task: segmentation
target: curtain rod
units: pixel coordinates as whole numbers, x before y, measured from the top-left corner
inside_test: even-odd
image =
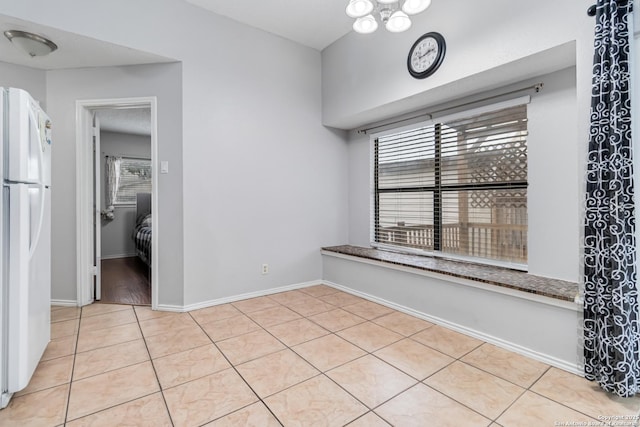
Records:
[[[117,157],[130,159],[145,160],[152,160],[148,157],[145,157],[129,155],[105,155],[105,158],[113,157]]]
[[[543,81],[534,85],[499,94],[468,102],[437,110],[398,120],[358,130],[357,133],[364,134],[372,130],[384,127],[397,124],[416,119],[421,118],[424,116],[429,116],[429,119],[432,119],[434,114],[444,112],[466,106],[471,105],[490,100],[530,90],[535,90],[536,93],[540,92],[544,85]]]
[[[597,15],[597,5],[594,4],[587,9],[587,15],[592,17]],[[633,3],[631,3],[630,6],[630,10],[633,11]]]

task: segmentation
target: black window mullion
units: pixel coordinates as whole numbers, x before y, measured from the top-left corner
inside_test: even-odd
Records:
[[[433,210],[434,212],[434,251],[440,251],[441,247],[442,214],[442,194],[441,183],[442,179],[441,174],[441,139],[442,133],[441,124],[435,124],[435,160],[434,164],[435,168],[435,187],[433,200],[434,206]]]
[[[426,251],[484,259],[522,263],[527,263],[527,129],[526,106],[522,105],[466,118],[420,125],[416,128],[374,138],[374,166],[372,231],[374,243]]]
[[[378,241],[379,237],[380,221],[380,214],[379,210],[380,204],[379,177],[379,141],[377,137],[374,142],[374,241]]]

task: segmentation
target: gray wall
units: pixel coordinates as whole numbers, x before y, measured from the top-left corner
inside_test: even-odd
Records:
[[[460,98],[481,91],[493,89],[577,64],[578,89],[581,96],[578,112],[583,136],[587,135],[594,19],[586,14],[586,10],[593,2],[589,0],[541,0],[533,2],[506,0],[460,0],[454,1],[434,1],[428,10],[416,16],[412,27],[406,32],[392,35],[382,30],[367,37],[351,32],[322,51],[323,83],[323,122],[328,125],[351,128],[406,112]],[[440,69],[428,79],[416,80],[409,75],[406,65],[407,54],[414,41],[421,35],[430,31],[438,31],[445,37],[447,45],[446,56]]]
[[[350,258],[324,254],[325,270],[325,280],[348,287],[352,291],[363,293],[365,297],[394,306],[399,309],[425,318],[430,321],[459,331],[563,369],[579,374],[582,357],[578,336],[581,307],[575,304],[480,283],[397,266],[382,266],[378,264]]]
[[[315,280],[322,276],[321,246],[347,242],[347,150],[345,133],[326,128],[321,124],[321,55],[317,51],[211,13],[180,0],[164,0],[160,5],[154,0],[97,2],[28,0],[0,4],[0,13],[182,61],[182,92],[169,106],[160,99],[161,107],[182,112],[160,118],[160,158],[172,161],[169,175],[160,175],[160,200],[162,217],[171,222],[160,230],[161,238],[172,245],[160,256],[160,305],[182,307],[230,296]],[[54,201],[54,254],[54,299],[75,299],[75,227],[74,126],[74,99],[158,94],[167,89],[150,84],[161,80],[156,72],[138,73],[134,69],[50,71],[48,81],[49,110],[60,125],[56,134],[61,140],[53,179],[70,191]],[[262,276],[260,264],[269,263],[271,273]]]
[[[114,219],[109,221],[103,219],[101,230],[101,254],[103,259],[123,257],[136,255],[135,244],[131,237],[132,231],[135,226],[136,216],[136,205],[116,205],[114,211]],[[100,189],[101,209],[106,209],[106,197],[105,174],[106,156],[130,156],[138,158],[151,158],[151,136],[136,135],[121,133],[100,131],[101,170],[102,184]]]
[[[40,105],[46,110],[46,73],[45,71],[3,62],[0,62],[0,87],[11,87],[20,88],[28,91],[35,100],[39,101]]]
[[[349,168],[349,154],[344,133],[323,127],[321,123],[348,129],[429,105],[433,105],[575,65],[576,106],[568,133],[574,132],[553,165],[568,163],[567,186],[573,186],[565,201],[574,224],[562,240],[562,256],[553,262],[574,266],[579,258],[578,242],[567,243],[579,234],[581,185],[585,142],[588,135],[589,90],[594,20],[585,13],[589,0],[543,0],[533,3],[504,0],[435,2],[427,12],[418,16],[411,31],[394,36],[382,31],[368,37],[350,33],[320,53],[192,6],[180,0],[164,0],[160,6],[151,0],[92,3],[70,0],[53,3],[42,0],[27,0],[0,4],[0,13],[182,61],[182,131],[177,139],[161,141],[165,148],[180,143],[184,162],[182,203],[172,205],[180,224],[169,237],[178,245],[173,253],[184,254],[184,269],[169,260],[170,291],[161,289],[161,304],[187,305],[314,279],[323,274],[318,246],[348,242],[349,213],[362,193],[349,194],[349,176],[360,172]],[[52,82],[66,75],[64,89],[48,89],[48,102],[54,93],[62,98],[56,111],[71,111],[72,99],[122,92],[121,82],[138,81],[126,73],[105,73],[105,78],[73,80],[76,74],[89,76],[100,71],[51,71]],[[448,40],[447,57],[441,69],[430,78],[417,82],[406,72],[406,54],[414,39],[430,30],[442,32]],[[75,259],[75,234],[67,234],[74,219],[70,216],[53,240],[63,259],[54,259],[54,275],[61,289],[72,289],[73,266],[67,259]],[[75,195],[66,195],[54,203],[54,213],[67,216]],[[72,165],[64,161],[58,178],[67,187],[74,188]],[[262,277],[259,266],[264,262],[271,264],[271,274]],[[67,112],[57,120],[67,126],[75,120]],[[60,155],[73,157],[73,150],[62,149]],[[141,92],[131,86],[126,96]],[[71,131],[65,131],[65,138],[73,139]],[[95,24],[94,16],[100,16],[100,25]],[[554,192],[554,202],[563,195]],[[564,259],[569,244],[571,254]]]
[[[594,18],[587,16],[586,9],[594,2],[586,0],[544,0],[533,2],[459,0],[455,2],[435,1],[427,11],[416,18],[413,28],[395,38],[382,31],[365,39],[352,32],[322,51],[323,83],[323,124],[354,129],[414,111],[467,100],[484,92],[493,93],[539,81],[545,82],[544,90],[533,95],[529,110],[529,173],[530,273],[580,282],[582,201],[586,141],[588,137]],[[454,281],[431,278],[326,256],[323,278],[436,318],[442,323],[493,337],[494,343],[514,349],[520,347],[554,360],[556,365],[575,370],[581,361],[579,304],[567,303],[567,309],[556,310],[553,301],[540,304],[458,286]],[[355,244],[369,245],[371,173],[369,136],[351,132],[349,136],[349,242]],[[441,69],[425,80],[414,80],[406,70],[406,55],[413,42],[427,31],[439,31],[447,39],[447,53]]]
[[[543,0],[534,3],[499,0],[484,2],[462,0],[457,2],[434,2],[426,12],[418,16],[411,30],[394,37],[381,31],[366,39],[350,33],[323,51],[323,122],[328,125],[356,128],[420,109],[437,110],[439,106],[466,100],[484,93],[496,93],[544,80],[545,86],[539,94],[534,94],[530,106],[529,169],[530,273],[573,281],[580,281],[583,183],[586,153],[584,143],[588,138],[594,18],[587,16],[586,9],[593,2],[569,0]],[[349,141],[350,207],[350,243],[369,243],[368,227],[370,220],[369,137],[352,133]],[[427,79],[414,80],[406,70],[406,56],[414,40],[427,31],[439,31],[447,41],[446,57],[440,69]]]
[[[76,189],[76,135],[76,100],[156,96],[158,105],[158,150],[159,160],[171,160],[170,174],[159,174],[158,185],[159,218],[163,219],[159,254],[159,284],[158,295],[160,303],[179,305],[183,303],[183,270],[182,245],[183,241],[182,172],[182,68],[180,63],[166,64],[48,71],[47,76],[47,86],[48,112],[54,124],[54,148],[52,152],[52,178],[53,194],[52,201],[53,245],[52,268],[52,299],[76,301],[76,223],[75,219]]]
[[[577,136],[575,67],[572,67],[558,72],[542,76],[515,86],[522,87],[539,82],[544,82],[544,89],[539,93],[531,95],[531,101],[528,107],[528,163],[529,273],[577,282],[579,278],[580,244],[579,240],[580,222],[580,198],[582,187],[581,172],[578,168],[578,158],[580,154],[580,145]],[[351,132],[349,145],[350,199],[349,222],[350,244],[369,246],[370,241],[369,227],[371,215],[371,194],[370,190],[372,137]]]

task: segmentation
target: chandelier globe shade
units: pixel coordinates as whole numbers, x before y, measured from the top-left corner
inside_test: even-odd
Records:
[[[431,0],[405,0],[404,5],[403,3],[402,10],[408,15],[414,15],[422,12],[428,8],[431,4]]]
[[[354,22],[353,26],[353,30],[361,34],[369,34],[374,32],[378,29],[378,24],[375,18],[371,15],[367,15],[367,16],[359,18]]]
[[[390,32],[401,32],[405,31],[411,27],[411,21],[407,14],[401,11],[397,11],[392,14],[388,20],[385,25],[386,29]]]
[[[347,15],[352,18],[360,18],[370,14],[373,11],[374,7],[373,3],[369,0],[350,0],[349,4],[347,5],[346,12]]]
[[[387,31],[395,33],[406,31],[411,27],[412,23],[410,16],[416,15],[426,10],[431,4],[432,0],[349,0],[346,9],[346,14],[350,17],[356,19],[353,25],[354,31],[363,34],[368,34],[375,31],[382,24]]]

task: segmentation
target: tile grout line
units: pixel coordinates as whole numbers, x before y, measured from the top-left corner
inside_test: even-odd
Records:
[[[457,358],[452,362],[439,370],[435,372],[424,380],[419,382],[424,383],[423,381],[441,371],[456,361],[458,361],[486,373],[487,374],[500,379],[506,381],[523,389],[523,391],[505,410],[501,412],[499,416],[495,418],[492,422],[497,422],[496,420],[506,412],[512,406],[528,391],[533,393],[550,401],[560,405],[571,410],[584,415],[589,418],[594,419],[592,416],[581,411],[576,408],[571,407],[550,397],[543,395],[532,390],[531,389],[537,382],[541,380],[544,375],[554,367],[545,363],[547,367],[543,373],[528,387],[523,387],[507,379],[492,373],[481,368],[470,364],[461,359],[476,350],[484,344],[491,344],[483,340],[479,340],[483,343],[469,351]],[[490,419],[490,418],[483,415],[478,412],[447,395],[438,390],[434,389],[435,390],[450,398],[456,402],[470,409],[484,417]],[[439,326],[450,331],[456,332],[468,337],[470,336],[453,330],[444,326],[436,324],[432,324],[429,328],[422,329],[424,330],[428,329],[433,326]],[[437,351],[442,352],[428,345],[413,339],[412,340],[420,344],[424,345],[433,350]],[[411,337],[416,335],[422,331],[412,334]],[[374,301],[370,301],[371,303],[379,304]],[[365,297],[360,297],[367,301],[368,301]],[[380,305],[387,307],[381,303]],[[384,325],[378,325],[384,327]],[[433,388],[425,384],[429,387],[433,389]],[[399,310],[393,309],[395,311]],[[504,349],[507,351],[512,351]]]
[[[538,396],[548,400],[571,410],[586,416],[596,421],[600,421],[590,415],[585,413],[577,408],[571,407],[548,396],[542,394],[531,389],[536,385],[541,379],[555,367],[548,365],[547,369],[527,388],[527,392],[528,391]]]
[[[382,420],[388,423],[386,419],[376,413],[374,409],[379,407],[401,394],[421,383],[421,381],[414,378],[398,368],[379,358],[374,354],[352,342],[348,339],[337,334],[339,332],[358,326],[369,323],[382,327],[392,332],[396,332],[381,325],[376,324],[373,320],[395,312],[396,310],[368,319],[350,311],[344,307],[359,304],[365,301],[378,304],[361,297],[362,301],[356,302],[352,304],[348,304],[341,306],[336,306],[332,304],[315,297],[317,299],[336,308],[327,311],[328,312],[339,309],[364,320],[363,322],[348,326],[334,331],[328,329],[306,316],[301,317],[328,331],[330,333],[295,345],[299,345],[332,335],[350,344],[366,353],[334,367],[326,371],[321,371],[303,356],[298,353],[291,347],[281,341],[287,348],[317,370],[326,378],[362,405],[368,410],[365,413],[348,422],[351,423],[364,416],[369,413],[373,413]],[[414,384],[392,396],[388,399],[376,406],[371,408],[366,404],[330,377],[327,372],[334,370],[360,359],[364,358],[369,355],[374,357],[382,362],[415,380]],[[387,345],[375,350],[377,351],[388,346],[407,338],[402,334],[398,334],[403,337]],[[277,392],[276,394],[293,387],[298,384],[296,384]],[[306,380],[317,377],[318,375]]]
[[[423,380],[419,380],[419,382],[446,396],[459,404],[464,406],[485,418],[497,423],[497,420],[509,410],[516,402],[522,398],[527,391],[529,391],[548,400],[593,419],[590,415],[536,392],[530,389],[553,367],[546,364],[547,368],[526,388],[508,379],[502,377],[477,366],[468,363],[462,359],[475,351],[481,347],[490,343],[480,340],[482,343],[458,357],[448,364],[434,372]],[[440,390],[434,388],[423,382],[442,371],[455,362],[459,362],[483,372],[491,376],[507,382],[522,389],[521,392],[494,420],[463,403],[457,400]],[[452,358],[452,356],[428,345],[424,343],[411,338],[419,333],[436,325],[433,325],[413,334],[406,338],[411,339],[415,342],[447,356]],[[395,344],[392,343],[375,351],[377,351]],[[450,329],[440,326],[448,330]],[[372,353],[373,356],[378,356]]]
[[[432,373],[422,380],[418,380],[414,377],[391,363],[384,360],[374,353],[383,349],[391,346],[403,340],[407,339],[450,357],[452,357],[445,353],[413,338],[416,335],[434,326],[433,324],[419,331],[407,336],[401,333],[401,338],[393,342],[376,349],[370,352],[336,333],[368,322],[376,325],[393,332],[397,332],[386,326],[376,323],[375,320],[398,311],[396,310],[368,319],[364,318],[364,322],[334,331],[328,330],[308,317],[318,314],[318,312],[308,316],[303,315],[290,307],[289,304],[297,304],[294,302],[281,302],[265,296],[271,300],[279,306],[284,307],[294,312],[302,317],[295,319],[291,319],[268,327],[285,324],[303,319],[308,321],[329,332],[328,334],[301,342],[294,345],[300,345],[327,336],[333,335],[362,350],[366,353],[354,359],[332,368],[327,372],[369,355],[396,369],[414,379],[416,383],[401,391],[373,408],[370,408],[329,377],[325,372],[321,371],[299,354],[295,350],[270,332],[266,327],[256,322],[249,314],[259,311],[268,309],[255,310],[249,313],[240,310],[231,303],[239,312],[258,326],[260,330],[265,332],[284,345],[284,349],[279,350],[238,364],[246,363],[269,355],[285,349],[291,351],[319,372],[320,373],[269,395],[265,399],[271,396],[282,392],[311,379],[321,375],[328,379],[368,409],[365,413],[350,421],[352,422],[372,412],[377,416],[386,421],[386,420],[378,415],[375,410],[403,393],[419,384],[426,386],[450,398],[455,402],[476,413],[487,419],[492,419],[484,415],[442,392],[424,383],[428,379],[445,369],[455,362],[459,362],[498,379],[502,380],[521,388],[522,390],[518,396],[502,411],[491,421],[495,422],[506,413],[529,391],[534,394],[571,410],[584,415],[590,419],[595,419],[591,416],[581,411],[535,391],[531,389],[542,380],[550,371],[553,367],[549,366],[530,384],[526,388],[512,381],[492,373],[481,367],[476,366],[463,360],[462,359],[488,343],[482,339],[479,345],[461,355],[443,367]],[[73,355],[73,361],[70,378],[64,418],[64,423],[70,422],[68,420],[72,387],[75,380],[75,368],[79,344],[79,337],[83,318],[89,318],[100,315],[105,315],[115,313],[121,310],[115,310],[111,312],[89,315],[85,314],[83,307],[80,307],[80,313],[78,318],[72,319],[77,321],[76,325],[77,329],[75,335],[76,340]],[[236,366],[228,358],[204,329],[189,311],[190,317],[206,335],[209,340],[246,384],[258,399],[268,410],[280,424],[282,424],[261,396],[258,395],[245,378],[241,375]],[[140,323],[140,319],[134,305],[130,305],[127,307],[134,311],[134,315],[143,339],[148,356],[161,392],[170,421],[173,423],[160,381],[144,335]],[[341,306],[335,306],[322,300],[318,297],[305,293],[300,290],[302,293],[333,307],[335,307],[327,311],[341,309],[355,316],[362,317],[345,309],[345,307],[358,304],[362,301]],[[130,400],[83,416],[78,419],[130,402]],[[215,419],[216,420],[241,410],[253,404],[252,403]],[[131,401],[151,395],[151,394],[131,399]],[[366,298],[360,298],[364,301],[368,301]],[[244,335],[249,333],[237,335],[240,336]],[[226,339],[236,338],[230,337]],[[369,301],[376,304],[376,302]]]
[[[123,402],[97,410],[79,417],[72,420],[68,420],[68,414],[70,399],[71,392],[71,388],[73,381],[73,377],[71,383],[70,381],[69,396],[67,402],[67,409],[65,414],[65,418],[64,425],[65,425],[69,422],[75,421],[113,408],[124,404],[129,403],[138,399],[146,397],[154,393],[142,396]],[[77,348],[79,340],[80,329],[80,325],[82,318],[80,316],[78,327],[78,338],[76,341],[76,350],[73,355],[74,357],[74,361],[72,369],[72,375],[75,370],[75,364],[77,352]],[[100,347],[80,353],[107,348],[112,346],[134,341],[135,340],[127,341],[122,343],[116,344],[110,346]],[[102,374],[96,374],[76,381],[80,381],[97,376]],[[109,314],[113,313],[117,311],[123,311],[127,309],[123,309],[102,314]],[[146,362],[142,362],[129,365],[125,367],[133,366],[139,364],[145,363]],[[135,311],[132,306],[128,307],[133,310],[135,316]],[[112,327],[121,326],[121,325],[112,326]],[[96,315],[91,316],[86,317],[92,317]],[[135,323],[132,322],[128,324]]]
[[[188,314],[194,321],[211,342],[218,351],[225,359],[227,362],[235,372],[242,380],[256,397],[272,415],[281,426],[285,426],[284,425],[262,398],[254,389],[248,382],[240,373],[235,366],[218,346],[211,338],[202,327],[202,326],[189,312]],[[205,422],[205,424],[212,422],[229,415],[235,413],[258,402],[254,402],[249,404],[235,410],[229,413],[223,415],[213,420]],[[234,307],[239,310],[235,305]],[[261,327],[261,325],[257,325]]]
[[[419,380],[397,367],[375,355],[374,352],[381,350],[405,339],[410,339],[415,342],[449,357],[451,356],[425,344],[409,338],[425,330],[435,326],[435,323],[409,336],[406,336],[382,325],[377,324],[373,320],[378,319],[387,315],[397,312],[397,310],[378,316],[368,319],[351,312],[345,308],[359,303],[349,304],[341,307],[337,307],[365,320],[364,322],[335,331],[330,331],[330,334],[342,339],[365,352],[365,354],[342,364],[331,368],[328,372],[355,361],[370,355],[374,357],[389,366],[408,376],[416,382],[414,384],[392,396],[390,398],[371,408],[355,396],[345,389],[324,372],[321,371],[322,374],[343,390],[353,397],[370,411],[367,412],[373,412],[387,423],[388,421],[377,413],[375,410],[396,397],[414,387],[421,384],[432,389],[437,392],[446,396],[455,402],[465,407],[486,419],[488,419],[493,422],[494,420],[489,417],[462,403],[440,391],[435,389],[424,383],[424,381],[439,372],[443,370],[448,366],[457,361],[462,363],[461,358],[474,351],[485,343],[484,341],[480,344],[457,358],[453,358],[454,360],[422,380]],[[371,323],[402,336],[399,340],[390,343],[371,352],[344,337],[342,337],[336,333],[350,328],[362,325],[367,323]],[[304,357],[295,352],[294,348],[290,348],[290,350],[297,354],[310,364]],[[314,322],[306,317],[305,317],[308,320]],[[363,417],[366,413],[362,415]]]
[[[475,351],[484,345],[489,343],[481,340],[480,344],[468,351],[458,357],[454,357],[435,348],[429,345],[414,339],[412,337],[426,330],[439,325],[433,324],[423,329],[408,336],[404,336],[399,340],[386,345],[370,353],[373,356],[413,378],[413,376],[383,359],[374,353],[388,347],[389,347],[405,339],[409,339],[414,342],[453,359],[452,361],[429,375],[422,380],[418,380],[418,384],[423,384],[437,392],[442,394],[451,399],[455,402],[465,407],[481,416],[494,422],[516,402],[521,398],[528,389],[521,386],[507,379],[501,377],[484,369],[477,367],[466,362],[462,359]],[[425,381],[450,366],[455,362],[459,362],[466,365],[479,370],[487,374],[521,388],[522,392],[518,396],[511,404],[494,419],[481,413],[474,409],[450,396],[442,391],[435,388],[425,383]],[[385,316],[386,314],[367,320],[392,332],[397,332],[383,325],[377,324],[374,320]],[[375,407],[377,408],[394,398],[391,398]],[[451,329],[440,326],[443,328],[449,330]],[[416,384],[409,388],[413,388]],[[370,410],[374,411],[374,407]],[[358,347],[365,351],[367,350]],[[545,375],[543,374],[538,379]],[[550,368],[549,366],[545,372]]]
[[[371,410],[367,405],[347,390],[342,387],[324,372],[319,369],[301,355],[297,353],[294,349],[290,347],[285,343],[265,329],[262,325],[258,325],[264,330],[285,346],[285,350],[286,348],[295,354],[319,372],[318,374],[304,380],[298,383],[288,386],[283,389],[278,391],[267,397],[269,397],[282,392],[290,389],[309,380],[317,377],[322,376],[327,379],[333,383],[363,406],[368,410],[364,415]],[[306,316],[301,317],[319,326],[328,331],[329,331],[329,335],[334,335],[340,338],[353,345],[351,342],[341,337],[334,332],[329,330],[314,322]],[[340,365],[341,366],[366,356],[368,353],[365,349],[365,354],[353,360]],[[271,410],[266,403],[264,403],[270,411],[271,413]],[[355,419],[348,422],[351,423],[356,420]],[[284,322],[281,324],[288,323],[289,322]],[[332,305],[334,304],[326,303]],[[343,329],[348,329],[348,327]],[[318,339],[323,337],[319,337]],[[308,342],[313,340],[309,340]],[[331,369],[335,369],[335,367]]]
[[[552,402],[577,413],[585,416],[593,420],[600,422],[603,422],[600,420],[598,420],[592,416],[576,408],[572,407],[569,406],[561,402],[555,400],[549,397],[539,393],[533,390],[526,390],[536,395]],[[602,424],[605,425],[607,424]]]
[[[318,371],[318,374],[297,383],[291,385],[266,397],[269,397],[282,392],[290,389],[304,382],[317,377],[322,376],[329,380],[350,396],[354,398],[358,402],[364,406],[368,410],[363,414],[355,419],[357,419],[369,412],[374,411],[371,409],[363,402],[355,396],[341,386],[337,383],[324,372],[319,369],[301,355],[296,352],[293,348],[289,346],[249,316],[249,313],[242,312],[241,310],[236,307],[239,310],[246,316],[248,317],[255,323],[265,332],[272,336],[275,339],[285,346],[285,350],[289,350],[295,354],[303,360],[312,367]],[[344,340],[350,344],[360,348],[354,344],[342,337],[341,337],[335,333],[363,323],[367,323],[367,320],[363,318],[364,322],[354,325],[346,327],[337,331],[332,331],[327,329],[321,325],[308,318],[308,316],[304,316],[297,312],[301,317],[301,318],[291,320],[273,325],[269,326],[275,326],[303,319],[307,320],[329,332],[329,334],[323,336],[333,335],[339,338]],[[255,391],[243,376],[237,370],[235,365],[230,362],[224,353],[217,346],[213,340],[211,340],[238,374],[260,400],[274,416],[278,422],[282,424],[272,411],[270,407],[264,401]],[[364,357],[370,353],[363,349],[362,350],[366,352],[365,354],[354,359],[332,368],[333,369],[342,366],[346,365],[346,364]],[[249,360],[240,364],[247,363],[278,352],[284,350],[278,350],[278,351]],[[342,307],[338,307],[330,303],[323,301],[316,297],[312,297],[336,308],[327,311],[327,312],[331,311],[335,309],[342,309]],[[293,309],[284,304],[274,300],[278,304],[295,312]],[[295,345],[298,345],[307,342],[313,341],[314,339],[303,342]],[[349,420],[350,423],[356,420]],[[252,312],[262,311],[260,310],[256,310]],[[318,337],[318,339],[323,337]],[[407,391],[403,390],[402,392]],[[357,317],[361,317],[356,315]]]
[[[378,316],[372,319],[368,319],[364,318],[364,322],[354,325],[346,327],[337,331],[332,331],[328,330],[329,334],[327,335],[333,335],[339,338],[344,340],[352,345],[362,349],[365,353],[364,355],[359,357],[353,360],[356,360],[357,360],[367,355],[371,355],[377,358],[378,357],[371,352],[370,352],[358,346],[347,339],[336,334],[336,332],[337,332],[351,328],[351,327],[360,325],[369,322],[376,324],[371,320],[375,320],[377,318],[384,316],[383,314],[382,316]],[[275,418],[275,415],[264,401],[247,382],[242,376],[236,368],[236,364],[235,366],[218,347],[216,343],[205,333],[207,332],[203,330],[203,331],[207,336],[211,342],[220,352],[225,358],[228,362],[231,367],[233,367],[236,372],[243,380],[249,387],[252,391],[258,398],[269,410],[274,416]],[[244,312],[240,311],[243,315],[245,315],[260,327],[261,329],[262,330],[270,335],[275,339],[282,343],[285,347],[285,349],[289,349],[290,350],[295,354],[302,358],[305,362],[310,363],[310,362],[300,355],[292,348],[282,341],[276,337],[263,326],[257,323],[250,316],[249,318],[249,314]],[[333,382],[335,384],[341,389],[351,396],[357,401],[364,405],[364,407],[368,409],[368,410],[364,415],[369,412],[374,412],[374,408],[370,408],[356,397],[346,390],[341,386],[331,379],[326,373],[319,370],[318,369],[319,374],[311,377],[305,380],[306,381],[312,378],[314,378],[320,375],[322,375],[326,378]],[[157,371],[155,370],[155,366],[153,363],[153,359],[152,359],[145,340],[145,347],[149,356],[150,361],[154,370],[155,375],[159,385],[160,385],[159,377],[157,375]],[[141,330],[139,322],[140,322],[140,319],[139,319],[134,307],[130,306],[133,311],[136,318],[136,321],[141,332],[143,338],[144,340],[144,335]],[[288,323],[291,321],[293,321],[301,319],[305,319],[315,324],[317,324],[307,317],[301,315],[302,317],[288,321],[277,324],[283,324]],[[167,408],[167,412],[170,414],[166,401],[164,398],[164,393],[162,388],[160,386],[160,390],[163,395],[163,399],[165,403],[165,407]],[[202,329],[202,327],[200,323],[189,313],[190,316],[198,326]],[[296,384],[289,386],[282,390],[279,390],[276,394],[288,389],[300,383],[296,383]],[[277,304],[286,308],[290,308],[284,304],[274,300]],[[389,399],[387,401],[392,399],[407,390],[403,390],[397,394],[393,396]],[[416,379],[416,383],[409,387],[408,389],[417,385],[421,381],[417,380]],[[331,368],[336,369],[337,367],[342,366],[353,361],[352,359],[351,361],[345,363],[336,367]],[[394,367],[395,369],[399,369],[385,361],[381,361],[388,365]],[[375,407],[376,408],[380,406],[386,402],[386,401]],[[109,409],[110,408],[105,408],[100,411],[96,411],[96,412],[100,412],[103,410]],[[326,330],[325,328],[318,324],[319,327]],[[256,312],[262,310],[256,310],[251,312],[251,313]],[[399,341],[403,339],[408,338],[404,336]],[[75,364],[75,352],[74,354],[74,366]],[[80,328],[78,326],[78,335],[79,333]],[[235,411],[231,413],[238,411],[237,410],[243,409],[241,408],[240,408]],[[255,358],[257,359],[250,359],[252,360],[256,360],[260,358]],[[336,307],[339,308],[343,309],[343,307]],[[307,340],[309,341],[304,341],[306,342],[311,341],[313,340]],[[312,364],[309,365],[312,366],[316,369]],[[111,314],[109,313],[102,313],[105,314]],[[354,313],[350,313],[354,315],[356,314]],[[385,327],[381,325],[377,325],[383,327]],[[76,349],[77,347],[77,341],[76,343]],[[245,363],[249,362],[250,361],[246,361]],[[119,311],[123,311],[121,310],[116,310]],[[388,313],[386,314],[390,314],[392,313]],[[376,349],[376,351],[378,350],[380,349]],[[87,416],[90,415],[89,413]],[[228,415],[227,413],[225,416]],[[276,419],[278,419],[277,416]],[[333,304],[328,304],[331,305]],[[352,305],[354,304],[349,304]],[[344,310],[347,311],[349,310]],[[92,316],[87,316],[90,317]],[[420,332],[415,332],[418,333]],[[300,344],[302,343],[297,343]],[[281,351],[283,350],[278,350]],[[263,357],[265,356],[260,356]]]
[[[330,381],[366,408],[367,410],[365,413],[359,416],[354,419],[348,422],[351,423],[365,415],[370,412],[373,412],[373,408],[371,408],[354,395],[339,384],[329,376],[328,377],[327,372],[338,368],[354,361],[365,357],[372,354],[366,350],[360,347],[343,337],[342,337],[336,333],[350,328],[356,326],[369,322],[370,321],[359,316],[354,313],[348,312],[364,320],[364,322],[354,325],[346,327],[342,329],[336,331],[332,331],[315,322],[307,316],[302,316],[302,318],[311,322],[328,331],[329,334],[296,344],[297,345],[303,344],[317,339],[320,339],[329,335],[333,335],[362,350],[366,353],[354,359],[334,367],[325,372],[319,369],[308,360],[298,353],[291,347],[289,346],[277,337],[260,325],[265,331],[271,335],[277,340],[283,344],[286,348],[295,354],[319,372],[319,374],[306,379],[300,382],[289,386],[272,394],[271,396],[282,392],[290,389],[302,383],[310,380],[317,377],[322,376]],[[408,388],[393,396],[389,399],[387,401],[393,398],[419,383],[419,381]],[[339,307],[335,306],[330,303],[326,303],[344,311],[348,311],[342,308],[347,306]],[[377,414],[377,413],[375,414],[386,422],[388,421]],[[283,322],[280,324],[285,324],[290,322]],[[334,309],[327,311],[328,312]],[[265,402],[265,406],[267,406]],[[381,405],[375,406],[377,407]]]
[[[147,344],[144,334],[140,325],[140,320],[134,306],[132,306],[138,327],[140,331],[145,348],[149,357],[149,361],[153,370],[155,376],[158,383],[159,391],[166,409],[171,425],[175,427],[175,425],[164,394],[164,390],[161,383],[154,363]]]
[[[66,405],[64,413],[63,425],[66,425],[68,420],[68,415],[71,398],[71,394],[73,382],[73,374],[74,376],[76,358],[79,341],[80,330],[80,326],[82,318],[83,307],[79,307],[80,312],[77,321],[76,341],[75,343],[73,355],[73,361],[70,378],[69,384],[69,388],[66,401]]]
[[[417,380],[417,383],[405,390],[377,406],[376,409],[411,388],[419,384],[421,384],[450,399],[456,403],[464,407],[486,419],[490,420],[491,423],[495,422],[497,418],[493,419],[486,415],[481,413],[477,410],[458,400],[444,392],[435,388],[430,385],[425,383],[425,381],[450,366],[456,362],[467,364],[461,361],[461,358],[474,351],[482,345],[482,344],[469,351],[458,358],[454,358],[450,355],[441,352],[425,344],[415,341],[416,342],[425,346],[431,349],[454,359],[454,360],[426,377],[422,380]],[[380,360],[399,370],[404,373],[401,369],[380,358]],[[377,358],[377,355],[373,354],[371,355]],[[489,374],[498,378],[496,375]],[[377,412],[376,414],[382,418]],[[527,390],[523,390],[523,392]],[[405,373],[410,376],[409,374]]]

